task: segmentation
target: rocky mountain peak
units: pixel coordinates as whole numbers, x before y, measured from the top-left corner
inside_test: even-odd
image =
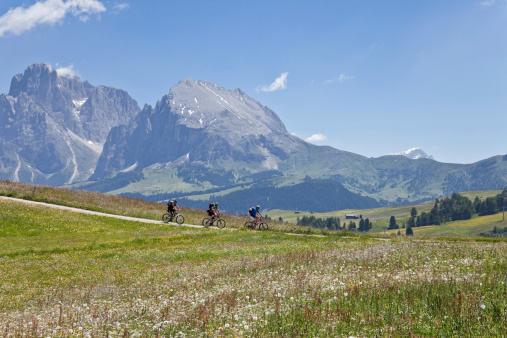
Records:
[[[211,82],[188,79],[180,81],[170,89],[169,93],[159,100],[154,108],[147,106],[127,128],[116,128],[111,131],[92,179],[112,176],[134,165],[139,169],[152,166],[163,167],[174,165],[184,158],[191,163],[197,163],[207,166],[222,166],[229,159],[249,163],[260,170],[277,170],[279,164],[300,146],[302,141],[288,133],[283,123],[275,113],[239,89],[228,90]]]
[[[287,132],[284,125],[277,115],[254,99],[246,95],[241,89],[228,90],[211,82],[201,81],[196,81],[192,79],[186,79],[173,86],[165,99],[172,113],[178,116],[178,123],[193,128],[214,128],[233,133],[235,137],[240,135],[236,133],[239,129],[244,134],[262,135],[270,132],[283,133]]]
[[[60,71],[47,64],[32,64],[21,74],[15,75],[12,79],[9,93],[0,95],[0,157],[0,177],[15,180],[22,180],[41,183],[63,184],[88,178],[92,173],[106,137],[112,127],[121,124],[127,124],[139,111],[139,106],[125,91],[105,86],[94,87],[87,82],[83,82],[70,72]]]

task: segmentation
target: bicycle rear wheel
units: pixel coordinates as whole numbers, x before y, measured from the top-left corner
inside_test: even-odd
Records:
[[[262,221],[259,225],[259,231],[269,230],[268,229],[268,224],[263,222]]]
[[[204,227],[207,228],[208,228],[211,223],[209,218],[207,218],[203,219],[203,223],[202,221]]]
[[[171,215],[169,213],[165,213],[162,217],[163,222],[165,223],[169,223],[171,219]]]
[[[226,225],[226,221],[222,219],[218,219],[216,223],[218,228],[222,228],[221,229],[225,227]]]
[[[184,216],[182,215],[178,215],[175,220],[176,222],[177,223],[181,225],[182,223],[183,225],[184,220]]]
[[[246,229],[250,229],[251,225],[251,222],[247,222],[249,221],[245,222],[244,226]]]

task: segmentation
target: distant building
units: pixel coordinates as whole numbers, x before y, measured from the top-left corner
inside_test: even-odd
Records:
[[[347,214],[345,215],[346,219],[358,219],[359,217],[357,215],[353,214]]]

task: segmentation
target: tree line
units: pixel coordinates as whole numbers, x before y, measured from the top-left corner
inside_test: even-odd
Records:
[[[340,217],[330,217],[323,219],[311,215],[309,216],[297,217],[297,225],[302,226],[309,226],[315,228],[321,229],[336,230],[344,230],[366,232],[372,228],[373,224],[368,218],[364,219],[360,216],[359,227],[354,221],[350,221],[349,224],[343,223],[342,227]]]
[[[488,197],[482,201],[477,195],[473,202],[468,198],[457,193],[452,194],[452,196],[441,199],[436,199],[434,206],[429,212],[422,212],[418,215],[417,209],[414,207],[412,208],[407,223],[406,228],[407,235],[413,234],[412,228],[417,227],[433,225],[439,225],[447,222],[459,220],[467,220],[472,218],[475,214],[482,216],[496,214],[503,209],[505,201],[505,196],[507,196],[507,189],[503,189],[502,193],[492,197]],[[398,229],[400,228],[396,221],[395,217],[391,216],[388,229]],[[405,224],[403,224],[402,228],[405,228]]]

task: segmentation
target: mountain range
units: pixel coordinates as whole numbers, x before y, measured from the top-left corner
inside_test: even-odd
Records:
[[[14,76],[9,93],[0,95],[0,178],[53,185],[73,184],[73,188],[94,190],[155,200],[178,198],[190,206],[202,206],[213,200],[226,201],[231,212],[243,212],[241,201],[248,205],[261,200],[264,208],[283,208],[322,211],[353,207],[357,208],[422,201],[465,190],[497,189],[507,185],[507,156],[497,156],[471,164],[453,164],[436,162],[419,148],[399,154],[371,158],[326,146],[316,146],[288,133],[283,123],[275,113],[239,89],[228,90],[210,82],[186,79],[173,86],[154,106],[146,105],[141,109],[125,91],[105,86],[95,87],[75,77],[60,76],[50,65],[37,64],[31,66],[22,74]]]

